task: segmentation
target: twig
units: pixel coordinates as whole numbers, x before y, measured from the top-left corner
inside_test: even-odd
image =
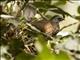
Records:
[[[38,9],[37,11],[41,16],[43,19],[48,20],[48,18],[41,14],[41,13]]]
[[[80,31],[80,23],[79,23],[76,33],[79,33]]]
[[[19,13],[20,12],[24,9],[27,4],[28,6],[28,1],[25,1],[23,5],[17,13],[16,16],[17,17]]]
[[[70,24],[68,25],[63,27],[63,28],[59,30],[59,32],[63,30],[63,29],[76,24],[79,22],[74,22],[76,23]]]
[[[31,4],[28,5],[33,8],[37,11],[38,15],[39,13],[40,15],[43,19],[48,20],[48,18],[41,14],[41,13],[38,8]]]

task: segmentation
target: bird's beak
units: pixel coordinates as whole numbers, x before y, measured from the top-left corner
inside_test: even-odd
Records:
[[[65,18],[61,18],[60,21],[63,21],[64,19]]]
[[[66,18],[62,18],[62,22],[64,19]]]
[[[64,20],[64,18],[61,19]]]

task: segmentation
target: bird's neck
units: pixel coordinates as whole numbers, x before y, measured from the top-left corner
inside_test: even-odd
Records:
[[[54,20],[51,22],[58,24],[59,24],[59,21]]]

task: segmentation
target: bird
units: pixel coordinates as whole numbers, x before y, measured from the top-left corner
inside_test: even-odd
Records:
[[[35,21],[31,23],[31,24],[41,31],[42,32],[43,32],[52,36],[52,35],[56,35],[59,31],[60,30],[59,23],[64,20],[64,18],[58,15],[53,16],[50,20],[45,20]]]

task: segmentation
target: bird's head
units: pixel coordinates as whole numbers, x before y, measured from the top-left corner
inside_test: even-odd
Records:
[[[52,21],[58,23],[59,23],[59,22],[64,20],[64,18],[58,15],[56,15],[52,17],[51,20]]]

